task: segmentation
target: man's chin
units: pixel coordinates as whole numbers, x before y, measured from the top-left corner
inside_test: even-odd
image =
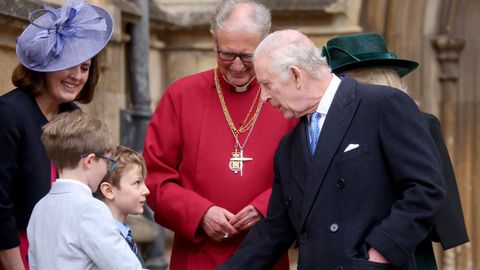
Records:
[[[236,77],[232,76],[228,76],[227,78],[229,82],[233,85],[237,87],[242,87],[246,85],[250,80],[251,78],[247,77],[249,76]]]

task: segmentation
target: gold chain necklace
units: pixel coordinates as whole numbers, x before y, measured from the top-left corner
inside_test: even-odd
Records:
[[[239,128],[237,130],[226,105],[221,86],[218,77],[217,69],[214,70],[214,79],[217,93],[227,122],[229,126],[232,131],[236,135],[243,133],[251,129],[252,126],[255,122],[257,118],[262,107],[263,103],[259,101],[254,115],[251,118],[250,115],[256,102],[259,99],[260,93],[259,89],[250,107],[244,120]]]
[[[239,171],[241,177],[243,174],[243,162],[253,160],[252,158],[248,158],[243,156],[243,149],[245,146],[252,131],[257,119],[263,105],[263,104],[259,99],[260,94],[260,90],[258,89],[257,93],[241,126],[237,129],[234,124],[227,107],[225,101],[220,83],[219,84],[217,69],[214,69],[214,78],[216,89],[223,112],[227,122],[235,139],[235,151],[231,153],[232,155],[229,162],[229,167],[236,175]],[[249,131],[247,135],[243,144],[239,143],[238,134],[243,133],[248,130]],[[251,118],[250,115],[257,100],[258,100],[258,104],[255,112]]]

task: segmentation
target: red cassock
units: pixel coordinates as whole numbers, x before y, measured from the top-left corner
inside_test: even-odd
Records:
[[[229,161],[235,149],[235,140],[225,118],[214,83],[214,71],[211,70],[186,77],[172,84],[165,92],[152,118],[147,131],[144,149],[144,155],[148,170],[146,183],[151,193],[148,198],[148,203],[155,213],[157,223],[175,232],[170,269],[175,270],[183,269],[208,270],[213,269],[233,254],[246,235],[241,234],[222,242],[216,242],[207,237],[201,227],[201,219],[209,207],[216,205],[226,209],[235,214],[250,204],[266,216],[273,178],[273,156],[280,139],[298,122],[285,120],[282,115],[268,103],[263,106],[244,149],[244,156],[253,159],[244,163],[242,176],[231,171],[229,167]],[[234,92],[219,73],[219,78],[228,109],[237,129],[244,119],[257,93],[258,85],[256,81],[252,82],[248,91],[241,93]],[[284,256],[275,269],[289,269],[288,258]],[[239,140],[242,145],[249,131],[239,135]],[[254,114],[256,106],[251,110]]]

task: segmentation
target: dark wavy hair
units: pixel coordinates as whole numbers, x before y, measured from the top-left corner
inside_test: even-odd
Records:
[[[27,68],[20,63],[14,70],[11,78],[13,85],[19,88],[23,88],[29,90],[35,96],[42,92],[46,90],[46,73],[34,71]],[[84,86],[74,101],[76,101],[83,104],[87,104],[91,102],[93,98],[96,85],[97,85],[100,74],[100,70],[98,66],[98,55],[91,58],[91,63],[89,71],[89,75],[87,80]]]

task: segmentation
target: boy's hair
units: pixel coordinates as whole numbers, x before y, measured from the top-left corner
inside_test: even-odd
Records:
[[[99,185],[105,182],[109,183],[116,188],[120,189],[120,180],[126,169],[132,165],[136,165],[140,167],[142,174],[142,178],[145,179],[147,171],[145,163],[142,155],[135,151],[125,146],[119,145],[115,150],[112,156],[113,159],[116,160],[116,167],[114,171],[106,175]],[[99,187],[93,195],[97,198],[103,200],[106,198]]]
[[[41,139],[49,158],[60,171],[64,169],[72,169],[76,168],[81,158],[81,154],[90,154],[92,153],[100,155],[111,152],[114,147],[113,138],[107,126],[98,119],[91,117],[79,109],[69,112],[65,112],[58,115],[43,127],[43,134]]]

